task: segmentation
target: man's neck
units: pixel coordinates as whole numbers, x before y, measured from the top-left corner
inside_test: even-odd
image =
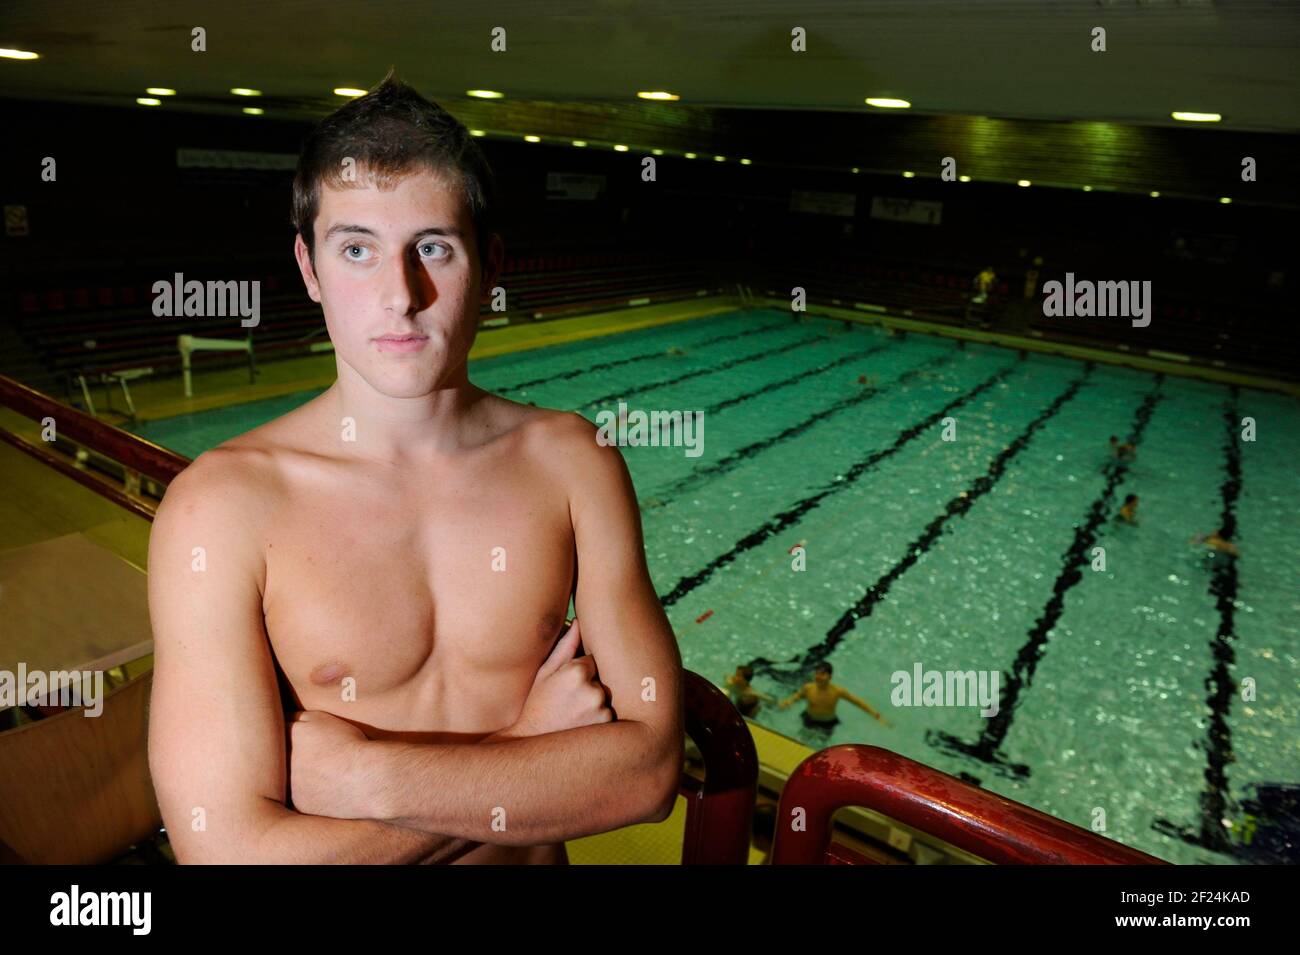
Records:
[[[426,394],[416,397],[394,397],[380,393],[348,366],[340,365],[338,379],[324,397],[332,413],[330,425],[337,423],[345,443],[344,452],[368,459],[395,463],[407,460],[421,460],[451,454],[463,447],[475,405],[487,394],[470,383],[464,365],[448,375]]]

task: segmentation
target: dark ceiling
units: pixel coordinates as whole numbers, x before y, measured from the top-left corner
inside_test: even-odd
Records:
[[[1171,125],[1173,109],[1221,113],[1223,130],[1283,132],[1300,131],[1300,4],[1257,0],[987,0],[785,0],[724,0],[489,2],[390,0],[339,2],[240,0],[204,4],[175,0],[3,0],[0,4],[0,46],[34,50],[42,59],[26,62],[0,59],[0,95],[28,99],[130,103],[149,86],[173,87],[180,92],[164,109],[236,109],[248,103],[227,93],[233,86],[261,88],[267,115],[324,111],[336,86],[370,87],[394,64],[408,81],[440,102],[462,96],[467,88],[497,88],[513,100],[626,104],[638,89],[667,89],[682,95],[681,106],[867,111],[866,96],[898,96],[912,101],[914,113]],[[807,53],[790,51],[792,28],[806,28]],[[206,53],[190,51],[193,27],[206,30]],[[505,28],[506,51],[490,50],[492,28]],[[1106,29],[1106,52],[1091,51],[1093,28]]]

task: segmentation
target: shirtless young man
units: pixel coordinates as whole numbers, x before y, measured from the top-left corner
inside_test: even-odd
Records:
[[[811,728],[828,728],[840,723],[835,710],[839,700],[843,699],[862,709],[883,725],[890,725],[878,711],[843,687],[831,683],[833,669],[831,664],[822,661],[815,669],[813,682],[803,684],[799,691],[779,702],[778,708],[784,710],[801,698],[806,701],[807,707],[801,716],[805,725]]]
[[[469,384],[466,367],[480,308],[502,268],[502,239],[490,232],[491,172],[464,126],[392,78],[326,119],[306,143],[295,183],[296,255],[309,295],[321,304],[336,356],[336,384],[296,410],[205,453],[171,484],[154,522],[149,557],[150,604],[156,650],[149,746],[152,775],[171,842],[180,862],[387,862],[564,863],[566,839],[668,817],[683,763],[681,657],[646,568],[636,499],[621,453],[596,442],[596,429],[581,417],[506,401]],[[571,593],[580,622],[562,634]],[[340,175],[355,160],[355,182]]]

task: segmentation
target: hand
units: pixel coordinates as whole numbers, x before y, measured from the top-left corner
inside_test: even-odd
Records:
[[[295,810],[306,814],[344,819],[366,818],[361,812],[350,805],[350,772],[360,745],[367,741],[364,733],[348,722],[323,711],[302,711],[295,714],[289,728],[290,740],[290,799]]]
[[[590,655],[574,657],[582,641],[576,618],[539,670],[518,718],[506,732],[508,736],[533,736],[612,721],[613,713],[606,703],[606,690],[600,682],[595,661]]]

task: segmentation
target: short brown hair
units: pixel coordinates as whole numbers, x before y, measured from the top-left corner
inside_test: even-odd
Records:
[[[496,183],[487,159],[464,125],[440,106],[426,99],[390,71],[383,81],[366,95],[349,102],[321,121],[308,136],[302,147],[293,184],[291,220],[314,259],[313,223],[319,211],[322,183],[336,188],[344,185],[343,160],[351,157],[357,171],[368,175],[379,188],[391,188],[398,180],[417,170],[451,174],[459,179],[473,220],[480,263],[485,259],[487,242],[495,225]]]

